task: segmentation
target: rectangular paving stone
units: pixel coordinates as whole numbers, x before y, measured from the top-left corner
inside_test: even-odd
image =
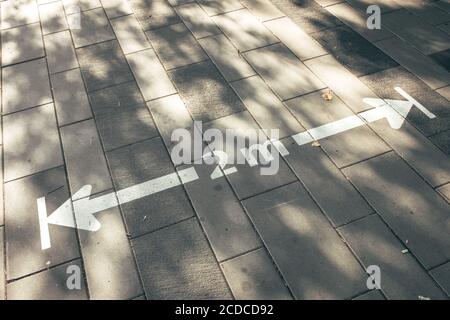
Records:
[[[304,30],[295,24],[291,19],[285,17],[282,18],[265,22],[264,25],[276,36],[302,61],[308,59],[323,55],[327,53],[321,45],[304,31]]]
[[[371,265],[375,265],[379,267],[381,272],[381,287],[388,299],[399,299],[418,300],[420,295],[432,299],[445,299],[445,295],[437,286],[426,272],[415,259],[411,254],[405,254],[401,252],[406,248],[388,228],[376,214],[342,227],[338,229],[352,249],[362,262],[366,268]]]
[[[23,25],[39,22],[39,14],[37,5],[35,0],[31,0],[17,1],[10,0],[6,1],[2,1],[1,6],[1,30],[12,28]]]
[[[255,69],[278,96],[281,100],[285,100],[314,91],[321,89],[326,87],[320,79],[309,70],[305,66],[302,62],[283,45],[278,44],[268,47],[262,48],[245,53],[244,56],[247,60]]]
[[[405,10],[400,10],[387,14],[383,15],[383,25],[416,48],[424,54],[428,55],[440,51],[450,49],[450,36],[434,26],[428,24],[421,18]]]
[[[450,76],[449,72],[436,63],[430,58],[422,54],[417,50],[399,38],[396,37],[377,42],[377,46],[390,56],[400,63],[405,68],[423,81],[433,89],[440,88],[450,83]]]
[[[43,34],[47,34],[62,31],[68,29],[68,26],[62,2],[60,1],[56,1],[48,3],[39,5],[39,11],[41,22]]]
[[[66,12],[66,14],[73,14],[79,12],[87,11],[92,9],[101,7],[101,4],[99,0],[63,0],[63,2]]]
[[[64,167],[60,167],[21,179],[9,182],[5,184],[5,219],[7,223],[5,227],[6,254],[7,264],[7,280],[16,279],[35,272],[47,269],[52,266],[80,257],[75,229],[52,225],[48,225],[51,244],[51,248],[42,251],[40,229],[36,202],[38,198],[45,197],[47,215],[51,214],[65,202],[70,197]],[[31,292],[31,290],[24,290],[24,292]]]
[[[67,271],[69,267],[73,266],[79,270],[82,268],[80,259],[60,266],[47,270],[41,272],[8,284],[7,287],[8,299],[13,300],[84,300],[88,299],[87,292],[82,271],[80,271],[81,279],[81,289],[70,290],[66,283],[68,278],[73,272],[68,274]]]
[[[44,40],[46,51],[49,70],[50,74],[52,74],[76,68],[78,68],[78,63],[74,48],[73,49],[72,39],[69,31],[62,31],[60,32],[51,34],[44,36]]]
[[[136,17],[139,21],[145,31],[162,27],[181,22],[179,17],[170,5],[166,0],[128,0]]]
[[[18,63],[38,58],[45,56],[42,39],[41,29],[39,23],[36,23],[1,31],[2,49],[2,66]]]
[[[61,128],[61,136],[64,150],[64,154],[72,196],[74,198],[76,192],[86,185],[92,185],[92,195],[112,188],[112,184],[105,158],[103,154],[103,150],[98,135],[94,120],[91,119]]]
[[[31,109],[3,117],[4,143],[4,180],[9,181],[21,177],[52,168],[63,164],[62,155],[53,104],[48,104],[43,106]]]
[[[97,117],[96,121],[100,136],[106,151],[157,136],[158,132],[153,122],[151,115],[145,105],[139,106],[105,114]]]
[[[442,150],[445,154],[450,155],[450,143],[449,145],[450,137],[450,130],[448,130],[435,135],[434,135],[428,138],[432,141],[432,142]]]
[[[185,184],[185,188],[206,235],[218,260],[221,261],[237,256],[263,245],[246,214],[233,192],[225,177],[212,180],[211,175],[217,165],[200,164],[194,166],[199,177],[199,180]],[[191,167],[191,165],[187,165],[178,168],[178,171]]]
[[[213,19],[236,47],[241,52],[261,47],[278,42],[278,39],[268,30],[264,26],[261,22],[246,9],[235,11],[221,15],[215,16]]]
[[[242,4],[237,0],[222,1],[220,0],[199,0],[197,1],[206,12],[211,16],[220,14],[241,9],[243,8]]]
[[[352,182],[404,243],[408,240],[408,247],[411,251],[427,269],[443,263],[449,260],[450,234],[448,230],[449,216],[448,218],[449,205],[412,170],[406,163],[392,152],[344,169],[344,173]]]
[[[45,59],[41,59],[15,65],[6,68],[2,68],[2,100],[3,114],[5,114],[52,102],[50,87],[49,83],[47,66]]]
[[[208,61],[199,63],[169,71],[169,76],[174,82],[184,102],[195,120],[205,121],[209,121],[241,111],[245,109],[245,107],[231,88],[212,63]]]
[[[85,81],[88,92],[94,91],[129,81],[133,80],[133,74],[132,74],[125,58],[121,51],[117,41],[109,41],[82,48],[77,49],[77,53],[82,74]]]
[[[450,16],[436,4],[440,2],[433,3],[430,1],[405,0],[404,0],[400,2],[403,7],[409,10],[408,11],[413,13],[428,23],[434,25],[449,21],[450,20]]]
[[[268,190],[287,184],[296,180],[295,176],[280,156],[277,163],[275,157],[273,162],[265,164],[259,161],[258,165],[252,167],[247,162],[243,163],[244,158],[241,152],[236,147],[235,139],[226,139],[222,147],[216,145],[218,151],[223,151],[228,155],[228,159],[230,166],[225,167],[227,170],[231,165],[237,167],[237,172],[227,176],[229,181],[236,193],[237,197],[241,200]],[[246,148],[251,143],[256,143],[248,141],[250,137],[248,130],[257,134],[259,129],[258,125],[247,111],[221,118],[203,125],[204,130],[215,128],[219,130],[225,135],[227,129],[234,130],[234,134],[240,139],[246,141]],[[266,138],[263,137],[257,141],[260,144],[265,144]],[[273,158],[279,154],[275,151],[273,151]],[[272,149],[268,148],[269,153]]]
[[[446,292],[447,296],[450,296],[450,276],[449,278],[450,272],[450,263],[447,263],[434,269],[430,271],[430,275],[434,278],[445,292]]]
[[[358,77],[394,67],[399,65],[397,63],[367,40],[347,26],[338,26],[338,27],[321,31],[312,35],[333,57],[351,72]]]
[[[140,273],[142,278],[147,299],[203,299],[231,299],[231,294],[218,265],[196,219],[190,219],[164,229],[151,233],[133,240],[133,244]]]
[[[380,290],[376,290],[376,289],[368,292],[353,299],[354,300],[386,300],[385,298],[382,294]]]
[[[101,229],[95,232],[92,232],[80,230],[79,232],[81,252],[82,252],[85,272],[89,289],[90,299],[96,300],[125,299],[129,299],[137,296],[143,293],[136,265],[120,212],[118,208],[112,208],[96,214],[96,218],[101,224]]]
[[[450,61],[449,63],[450,57],[450,49],[446,49],[448,50],[441,51],[430,55],[428,56],[436,63],[445,69],[445,70],[450,71]]]
[[[50,77],[55,103],[56,111],[58,119],[58,124],[61,126],[87,119],[92,117],[92,113],[80,71],[80,69],[71,70],[53,75]]]
[[[442,96],[446,98],[449,102],[450,100],[450,86],[446,86],[446,87],[441,88],[435,91],[437,92]]]
[[[331,160],[327,156],[322,149],[311,145],[298,146],[292,138],[283,139],[282,142],[290,154],[284,158],[290,167],[302,182],[315,200],[319,206],[331,221],[334,226],[339,226],[370,214],[373,210],[350,183]]]
[[[4,300],[7,299],[5,295],[6,291],[5,270],[4,269],[5,264],[4,239],[4,226],[0,227],[0,300]]]
[[[431,119],[417,108],[413,106],[406,119],[427,136],[432,135],[450,129],[450,106],[447,100],[403,68],[399,67],[363,77],[359,79],[381,98],[388,99],[405,101],[405,98],[394,89],[398,86],[434,114],[437,118]]]
[[[129,3],[127,0],[100,0],[103,7],[109,19],[112,19],[133,13],[133,12]]]
[[[280,271],[294,295],[295,299],[346,299],[366,290],[366,276],[362,268],[319,209],[314,203],[300,183],[294,183],[243,201],[244,205]]]
[[[166,149],[161,139],[158,137],[146,141],[123,147],[107,153],[107,157],[111,170],[115,187],[117,191],[157,178],[170,174],[175,172]],[[178,186],[121,205],[128,232],[133,238],[144,234],[170,225],[188,218],[194,216],[194,212],[188,200],[185,192],[182,186]]]
[[[255,75],[255,71],[249,65],[238,51],[224,35],[215,36],[199,39],[198,41],[216,66],[227,81],[233,81]]]
[[[362,12],[354,8],[350,4],[343,2],[345,3],[341,3],[326,7],[326,10],[350,27],[371,42],[375,42],[381,40],[395,36],[386,28],[376,29],[371,29],[367,28],[367,17],[365,12],[366,11]]]
[[[272,261],[268,255],[265,249],[262,248],[225,262],[221,264],[222,270],[236,300],[291,300],[292,296]]]
[[[137,20],[134,15],[126,15],[128,16],[121,17],[111,20],[111,24],[120,45],[124,54],[126,54],[150,48],[150,45],[148,41]]]
[[[450,184],[447,184],[437,189],[437,191],[439,191],[449,202],[450,204]]]
[[[76,48],[82,47],[106,41],[115,39],[115,36],[104,10],[101,8],[91,10],[67,16],[69,27],[70,27],[74,42]]]
[[[189,3],[176,7],[175,8],[176,13],[180,16],[187,28],[192,32],[193,36],[197,39],[219,34],[221,33],[220,29],[216,26],[212,19],[206,13],[198,4],[194,2],[195,3]]]
[[[190,32],[183,23],[167,26],[166,27],[146,32],[147,35],[151,42],[153,47],[160,58],[165,68],[170,69],[202,61],[207,60],[207,56]]]
[[[107,88],[90,93],[89,96],[93,111],[96,117],[104,114],[108,114],[134,107],[144,104],[145,102],[135,81],[130,81],[116,86]]]
[[[242,0],[241,3],[255,16],[261,21],[265,21],[283,17],[284,15],[276,6],[272,4],[270,0]]]
[[[145,101],[151,100],[176,93],[176,91],[165,70],[155,53],[153,49],[150,49],[127,55],[126,57],[135,77],[138,85],[144,97]]]
[[[300,124],[264,82],[259,76],[254,76],[239,81],[233,82],[232,86],[246,106],[248,110],[263,129],[279,129],[279,139],[304,131],[303,127]]]
[[[306,66],[310,69],[349,107],[355,112],[360,112],[370,108],[362,102],[364,98],[379,98],[355,76],[343,66],[333,57],[329,55],[324,56],[305,61]]]
[[[300,1],[282,0],[271,0],[271,2],[279,8],[288,17],[302,28],[305,32],[310,33],[334,27],[342,24],[339,20],[325,10],[314,0],[310,0],[299,2]]]

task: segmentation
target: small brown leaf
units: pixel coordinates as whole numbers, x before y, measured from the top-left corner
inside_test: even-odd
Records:
[[[314,141],[311,145],[315,147],[320,147],[321,145],[318,141]]]

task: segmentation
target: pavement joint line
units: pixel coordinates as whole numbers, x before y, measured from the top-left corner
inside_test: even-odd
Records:
[[[371,160],[375,158],[380,157],[392,152],[394,153],[396,152],[392,149],[391,149],[370,157],[348,164],[338,168],[341,170],[343,170],[353,166],[356,165],[360,164],[367,161]]]
[[[243,252],[236,255],[234,255],[228,258],[224,259],[218,262],[221,264],[225,263],[232,260],[239,258],[243,256],[254,252],[261,249],[266,249],[264,245],[264,244],[262,245],[257,247]]]

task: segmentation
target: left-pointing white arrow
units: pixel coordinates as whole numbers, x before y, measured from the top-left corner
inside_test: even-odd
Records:
[[[134,186],[91,199],[90,198],[92,188],[89,184],[84,186],[51,214],[47,216],[45,197],[37,199],[38,214],[40,227],[42,250],[50,248],[51,244],[48,226],[50,224],[63,226],[90,231],[96,231],[100,229],[101,225],[99,221],[95,218],[94,214],[125,203],[156,193],[163,191],[182,184],[197,180],[199,178],[195,169],[191,167],[187,169],[181,170],[177,173],[170,174],[148,181],[138,184]]]

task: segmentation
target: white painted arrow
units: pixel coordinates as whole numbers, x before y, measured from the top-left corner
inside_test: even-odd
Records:
[[[292,136],[298,145],[303,145],[329,137],[355,128],[363,125],[367,122],[374,122],[385,118],[393,129],[400,129],[413,106],[415,106],[431,119],[435,118],[436,116],[404,91],[400,88],[396,86],[395,90],[408,100],[406,101],[398,100],[366,98],[362,101],[376,108],[370,110],[329,123],[303,132]]]
[[[197,180],[199,176],[194,168],[188,168],[175,173],[170,174],[115,192],[100,196],[90,200],[92,185],[85,185],[69,199],[65,202],[51,214],[47,216],[45,197],[37,199],[38,212],[41,237],[41,243],[42,251],[51,247],[50,237],[48,227],[49,224],[58,225],[90,231],[96,231],[100,229],[101,225],[99,221],[95,218],[94,214],[140,198],[166,190],[179,185],[188,183]]]

